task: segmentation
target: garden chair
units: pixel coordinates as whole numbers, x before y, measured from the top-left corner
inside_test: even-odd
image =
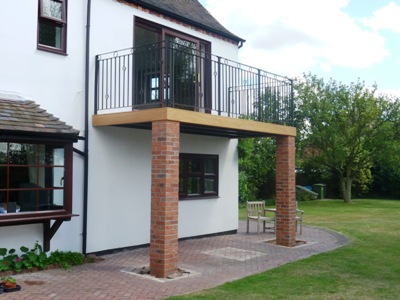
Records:
[[[249,233],[249,221],[253,221],[257,222],[257,233],[259,236],[260,232],[260,223],[264,224],[263,225],[263,231],[264,233],[266,228],[265,226],[266,222],[270,222],[270,221],[274,222],[274,218],[272,217],[267,217],[266,214],[267,210],[265,208],[265,202],[263,201],[248,201],[246,202],[247,214],[247,233]]]

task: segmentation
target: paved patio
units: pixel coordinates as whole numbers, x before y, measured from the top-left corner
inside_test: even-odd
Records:
[[[179,267],[186,272],[174,279],[167,279],[161,280],[145,275],[139,275],[131,271],[147,266],[149,261],[149,247],[136,249],[103,256],[105,260],[97,263],[74,267],[66,271],[59,269],[48,270],[29,274],[23,274],[15,276],[23,289],[18,292],[0,294],[0,299],[27,299],[31,300],[44,299],[162,299],[175,295],[189,293],[217,286],[223,283],[268,270],[289,262],[309,257],[313,255],[335,249],[347,243],[347,238],[337,233],[323,229],[304,226],[303,234],[298,236],[298,240],[306,241],[307,243],[293,248],[287,248],[264,242],[275,238],[271,231],[257,235],[255,226],[249,235],[245,233],[245,222],[240,222],[239,234],[179,241]]]

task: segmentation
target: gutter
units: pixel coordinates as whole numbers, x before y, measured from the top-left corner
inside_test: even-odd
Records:
[[[89,153],[88,142],[89,144],[89,75],[90,35],[90,28],[91,6],[91,0],[87,0],[86,40],[85,61],[85,107],[84,111],[85,115],[85,125],[84,134],[85,138],[84,147],[84,179],[83,202],[83,214],[82,237],[82,253],[85,255],[87,252],[87,226],[88,204],[88,175]]]

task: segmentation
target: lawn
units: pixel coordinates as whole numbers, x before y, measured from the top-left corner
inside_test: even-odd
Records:
[[[268,271],[239,280],[227,283],[221,286],[194,294],[170,298],[171,299],[282,299],[399,299],[400,295],[400,201],[376,200],[355,200],[350,204],[346,204],[339,200],[320,200],[300,203],[300,208],[305,210],[304,224],[326,228],[340,232],[347,236],[350,240],[349,244],[339,249],[285,265]],[[243,209],[239,215],[243,217]]]

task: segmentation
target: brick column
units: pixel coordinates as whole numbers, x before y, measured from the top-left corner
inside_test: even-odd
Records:
[[[276,244],[290,247],[295,246],[296,240],[296,233],[295,216],[296,212],[295,181],[295,137],[289,136],[278,136],[276,139],[276,210],[277,208],[276,217]]]
[[[177,270],[178,254],[178,211],[179,189],[179,142],[180,126],[179,122],[163,121],[156,121],[152,123],[152,174],[151,197],[151,221],[150,244],[150,271],[151,275],[164,278]]]

